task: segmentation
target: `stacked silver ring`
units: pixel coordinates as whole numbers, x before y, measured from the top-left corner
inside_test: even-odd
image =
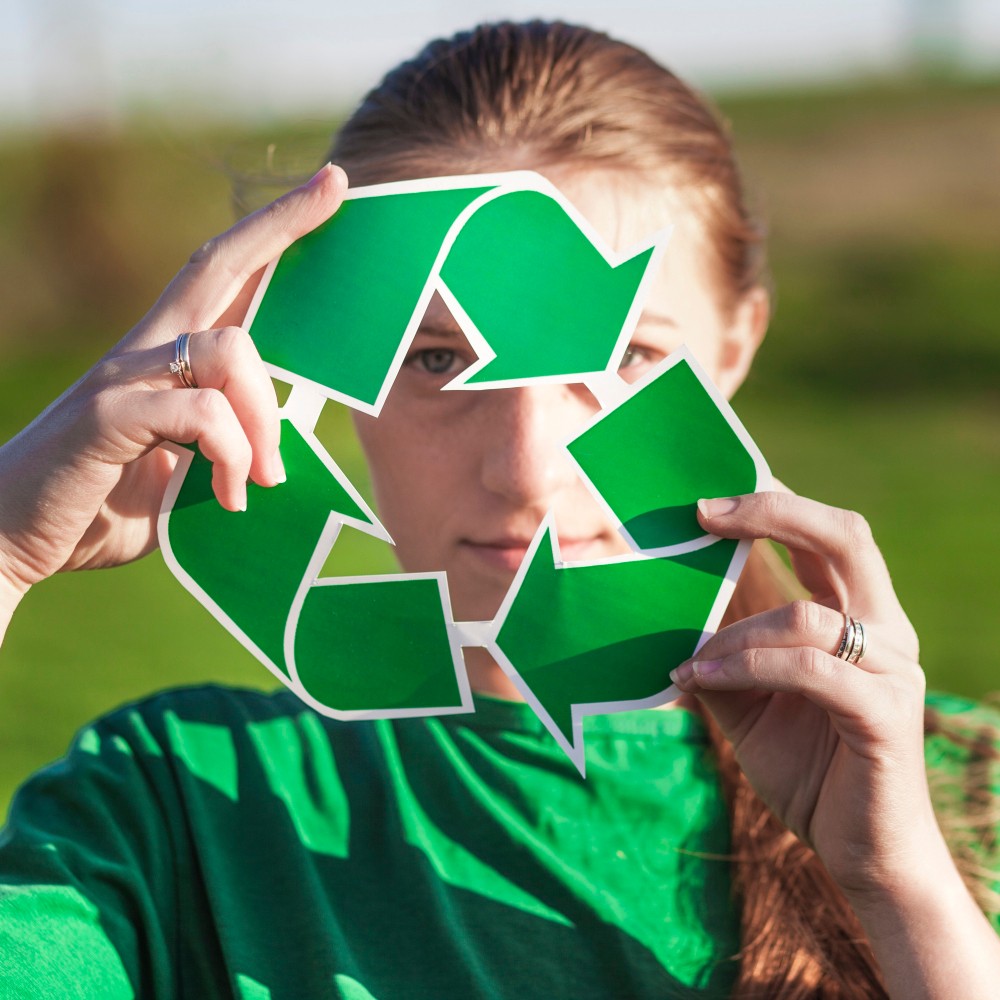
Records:
[[[844,613],[845,624],[844,633],[839,647],[836,656],[853,664],[858,664],[863,658],[867,650],[867,638],[864,627],[861,621],[855,619]]]
[[[175,356],[173,361],[169,363],[169,374],[178,376],[184,387],[193,389],[198,388],[198,384],[193,374],[190,362],[189,347],[190,333],[182,333],[177,338],[175,344]]]

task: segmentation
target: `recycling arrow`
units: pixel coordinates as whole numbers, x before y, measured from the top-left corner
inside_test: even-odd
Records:
[[[480,358],[448,387],[489,388],[547,379],[567,381],[594,373],[614,372],[635,326],[654,261],[666,242],[666,233],[655,234],[644,244],[621,255],[610,249],[555,187],[531,171],[360,187],[349,192],[338,213],[294,244],[266,270],[245,321],[260,353],[274,375],[377,416],[434,292],[440,292]]]
[[[311,582],[288,620],[289,655],[296,678],[314,705],[333,708],[341,718],[395,717],[472,710],[471,698],[456,633],[447,625],[449,603],[443,574],[413,574],[359,579],[341,578]]]
[[[272,489],[248,484],[248,510],[236,516],[218,505],[211,488],[211,465],[199,452],[174,446],[180,460],[160,514],[160,542],[170,569],[251,652],[306,701],[340,718],[467,711],[471,703],[458,644],[445,625],[451,614],[443,574],[414,578],[387,577],[329,581],[317,577],[344,524],[387,541],[391,540],[358,493],[311,433],[303,433],[291,419],[282,419],[280,452],[288,479]],[[385,629],[387,619],[398,627]]]
[[[768,476],[766,462],[722,395],[697,364],[689,350],[683,346],[635,385],[626,402],[600,413],[567,447],[586,484],[633,550],[661,556],[712,542],[697,521],[696,502],[701,497],[733,496],[760,489]]]
[[[369,531],[378,523],[354,489],[316,442],[312,444],[286,419],[281,424],[281,455],[294,487],[286,484],[267,489],[248,483],[248,510],[238,517],[224,510],[215,500],[211,485],[211,465],[199,452],[178,448],[180,474],[176,473],[163,506],[170,511],[168,519],[161,516],[161,546],[172,569],[202,591],[204,604],[211,602],[213,612],[228,619],[234,629],[247,638],[254,653],[273,669],[288,676],[283,653],[285,623],[306,563],[310,561],[332,511],[337,512],[337,520]]]
[[[333,217],[292,245],[266,270],[246,320],[257,348],[275,376],[297,384],[310,384],[319,392],[372,414],[379,410],[432,293],[430,279],[450,242],[449,234],[465,209],[493,185],[472,183],[461,187],[413,191],[411,185],[389,185],[352,191]]]
[[[736,495],[762,488],[770,477],[764,459],[731,410],[685,347],[674,353],[634,387],[634,392],[616,407],[603,411],[567,445],[584,479],[637,555],[579,565],[561,565],[551,517],[544,521],[494,623],[491,652],[583,774],[583,716],[660,704],[670,686],[669,670],[693,654],[718,624],[751,545],[706,534],[695,517],[699,497]]]
[[[727,540],[676,557],[636,558],[556,568],[559,559],[551,518],[544,523],[527,556],[507,610],[501,609],[502,623],[496,639],[497,657],[555,738],[583,773],[582,715],[659,704],[669,684],[669,670],[692,654],[704,634],[706,622],[735,554],[738,542]]]
[[[479,333],[472,346],[480,346],[481,361],[463,372],[450,387],[495,387],[521,383],[527,378],[557,378],[562,382],[606,369],[621,337],[637,300],[654,251],[652,244],[616,264],[609,262],[559,203],[537,191],[514,191],[486,200],[463,226],[442,266],[441,275],[453,313],[467,316],[464,326]],[[518,242],[509,240],[511,230],[518,232]]]

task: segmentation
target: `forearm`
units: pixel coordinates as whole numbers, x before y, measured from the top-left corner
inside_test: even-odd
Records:
[[[951,1000],[986,1000],[996,996],[1000,983],[1000,939],[966,887],[940,834],[920,863],[893,889],[848,897],[866,931],[891,997],[903,1000]]]

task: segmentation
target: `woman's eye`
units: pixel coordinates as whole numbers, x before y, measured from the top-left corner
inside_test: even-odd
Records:
[[[656,364],[665,356],[659,348],[632,343],[626,350],[619,365],[619,373],[626,382],[632,383],[637,381],[645,375]]]
[[[430,348],[417,351],[411,358],[412,363],[419,369],[428,374],[441,375],[462,370],[457,353],[453,350],[442,348]]]
[[[626,349],[619,366],[619,370],[629,369],[648,362],[651,360],[650,352],[641,346],[632,344]]]

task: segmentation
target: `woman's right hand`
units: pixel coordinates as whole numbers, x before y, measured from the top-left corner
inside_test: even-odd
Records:
[[[0,451],[0,613],[0,628],[28,587],[60,570],[116,565],[140,557],[156,547],[156,523],[162,496],[176,459],[158,446],[163,440],[196,444],[213,464],[213,489],[221,505],[234,512],[246,508],[246,478],[267,487],[285,478],[278,453],[279,419],[273,386],[248,334],[234,324],[243,318],[264,266],[297,239],[333,215],[343,199],[348,183],[341,169],[327,164],[311,181],[243,220],[196,251],[143,320],[78,381]],[[178,336],[193,331],[189,344],[191,367],[199,388],[186,389],[169,369]]]

